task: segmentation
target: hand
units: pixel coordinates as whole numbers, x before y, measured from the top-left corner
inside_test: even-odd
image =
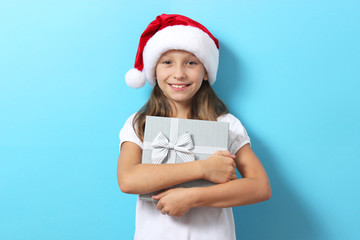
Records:
[[[192,188],[182,188],[178,187],[180,188],[175,188],[164,191],[157,195],[152,196],[153,199],[158,200],[159,200],[157,204],[157,209],[161,211],[162,214],[166,214],[171,216],[180,217],[191,209],[193,200],[193,193],[194,193]]]
[[[237,157],[233,155],[228,151],[218,151],[213,154],[208,158],[205,160],[200,160],[201,165],[203,170],[204,178],[205,179],[214,183],[224,183],[232,180],[237,179],[236,172],[235,167],[236,169],[236,165],[234,161],[234,159]]]

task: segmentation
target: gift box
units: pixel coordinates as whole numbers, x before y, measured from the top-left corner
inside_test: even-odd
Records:
[[[142,159],[142,163],[155,164],[169,164],[187,162],[205,159],[217,151],[223,151],[228,149],[228,134],[229,124],[225,122],[172,118],[164,117],[146,116],[146,122],[144,136]],[[172,187],[205,187],[215,184],[203,179],[199,179],[177,185]],[[158,194],[160,191],[140,195],[140,200],[145,200],[154,201],[150,196]]]

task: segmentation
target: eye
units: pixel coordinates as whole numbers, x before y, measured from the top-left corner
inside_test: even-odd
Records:
[[[187,64],[190,65],[196,65],[198,63],[194,61],[188,61]]]
[[[171,61],[167,60],[162,61],[163,64],[167,64],[165,65],[171,64]]]

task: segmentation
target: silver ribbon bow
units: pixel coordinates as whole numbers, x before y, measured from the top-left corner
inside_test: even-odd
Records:
[[[152,154],[152,162],[155,164],[161,164],[169,153],[169,150],[175,150],[176,154],[185,162],[190,162],[195,160],[195,156],[194,155],[190,150],[194,148],[193,143],[191,137],[191,135],[187,132],[178,137],[175,143],[170,142],[162,132],[160,132],[154,139],[151,145],[153,147]]]

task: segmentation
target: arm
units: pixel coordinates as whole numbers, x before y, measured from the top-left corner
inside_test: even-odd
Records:
[[[226,183],[212,186],[208,188],[198,188],[199,191],[197,195],[194,199],[194,206],[201,206],[220,207],[224,208],[252,204],[268,200],[271,196],[271,189],[269,180],[265,170],[260,161],[252,150],[249,144],[247,144],[236,153],[236,165],[243,178],[234,180]]]
[[[243,178],[234,180],[221,184],[208,187],[192,188],[186,189],[182,188],[178,189],[171,189],[152,197],[159,200],[157,207],[164,214],[168,214],[174,216],[181,216],[191,208],[203,206],[224,208],[251,204],[267,200],[271,197],[271,189],[267,174],[259,160],[252,150],[248,143],[237,152],[235,162]]]
[[[130,142],[124,142],[121,147],[121,151],[119,155],[117,173],[118,181],[121,191],[126,193],[139,194],[151,192],[163,189],[178,184],[198,179],[206,179],[218,183],[223,183],[237,178],[236,177],[235,165],[233,159],[236,156],[233,156],[227,151],[217,153],[207,160],[201,160],[187,163],[171,164],[141,164],[142,151],[140,147],[134,143]]]

